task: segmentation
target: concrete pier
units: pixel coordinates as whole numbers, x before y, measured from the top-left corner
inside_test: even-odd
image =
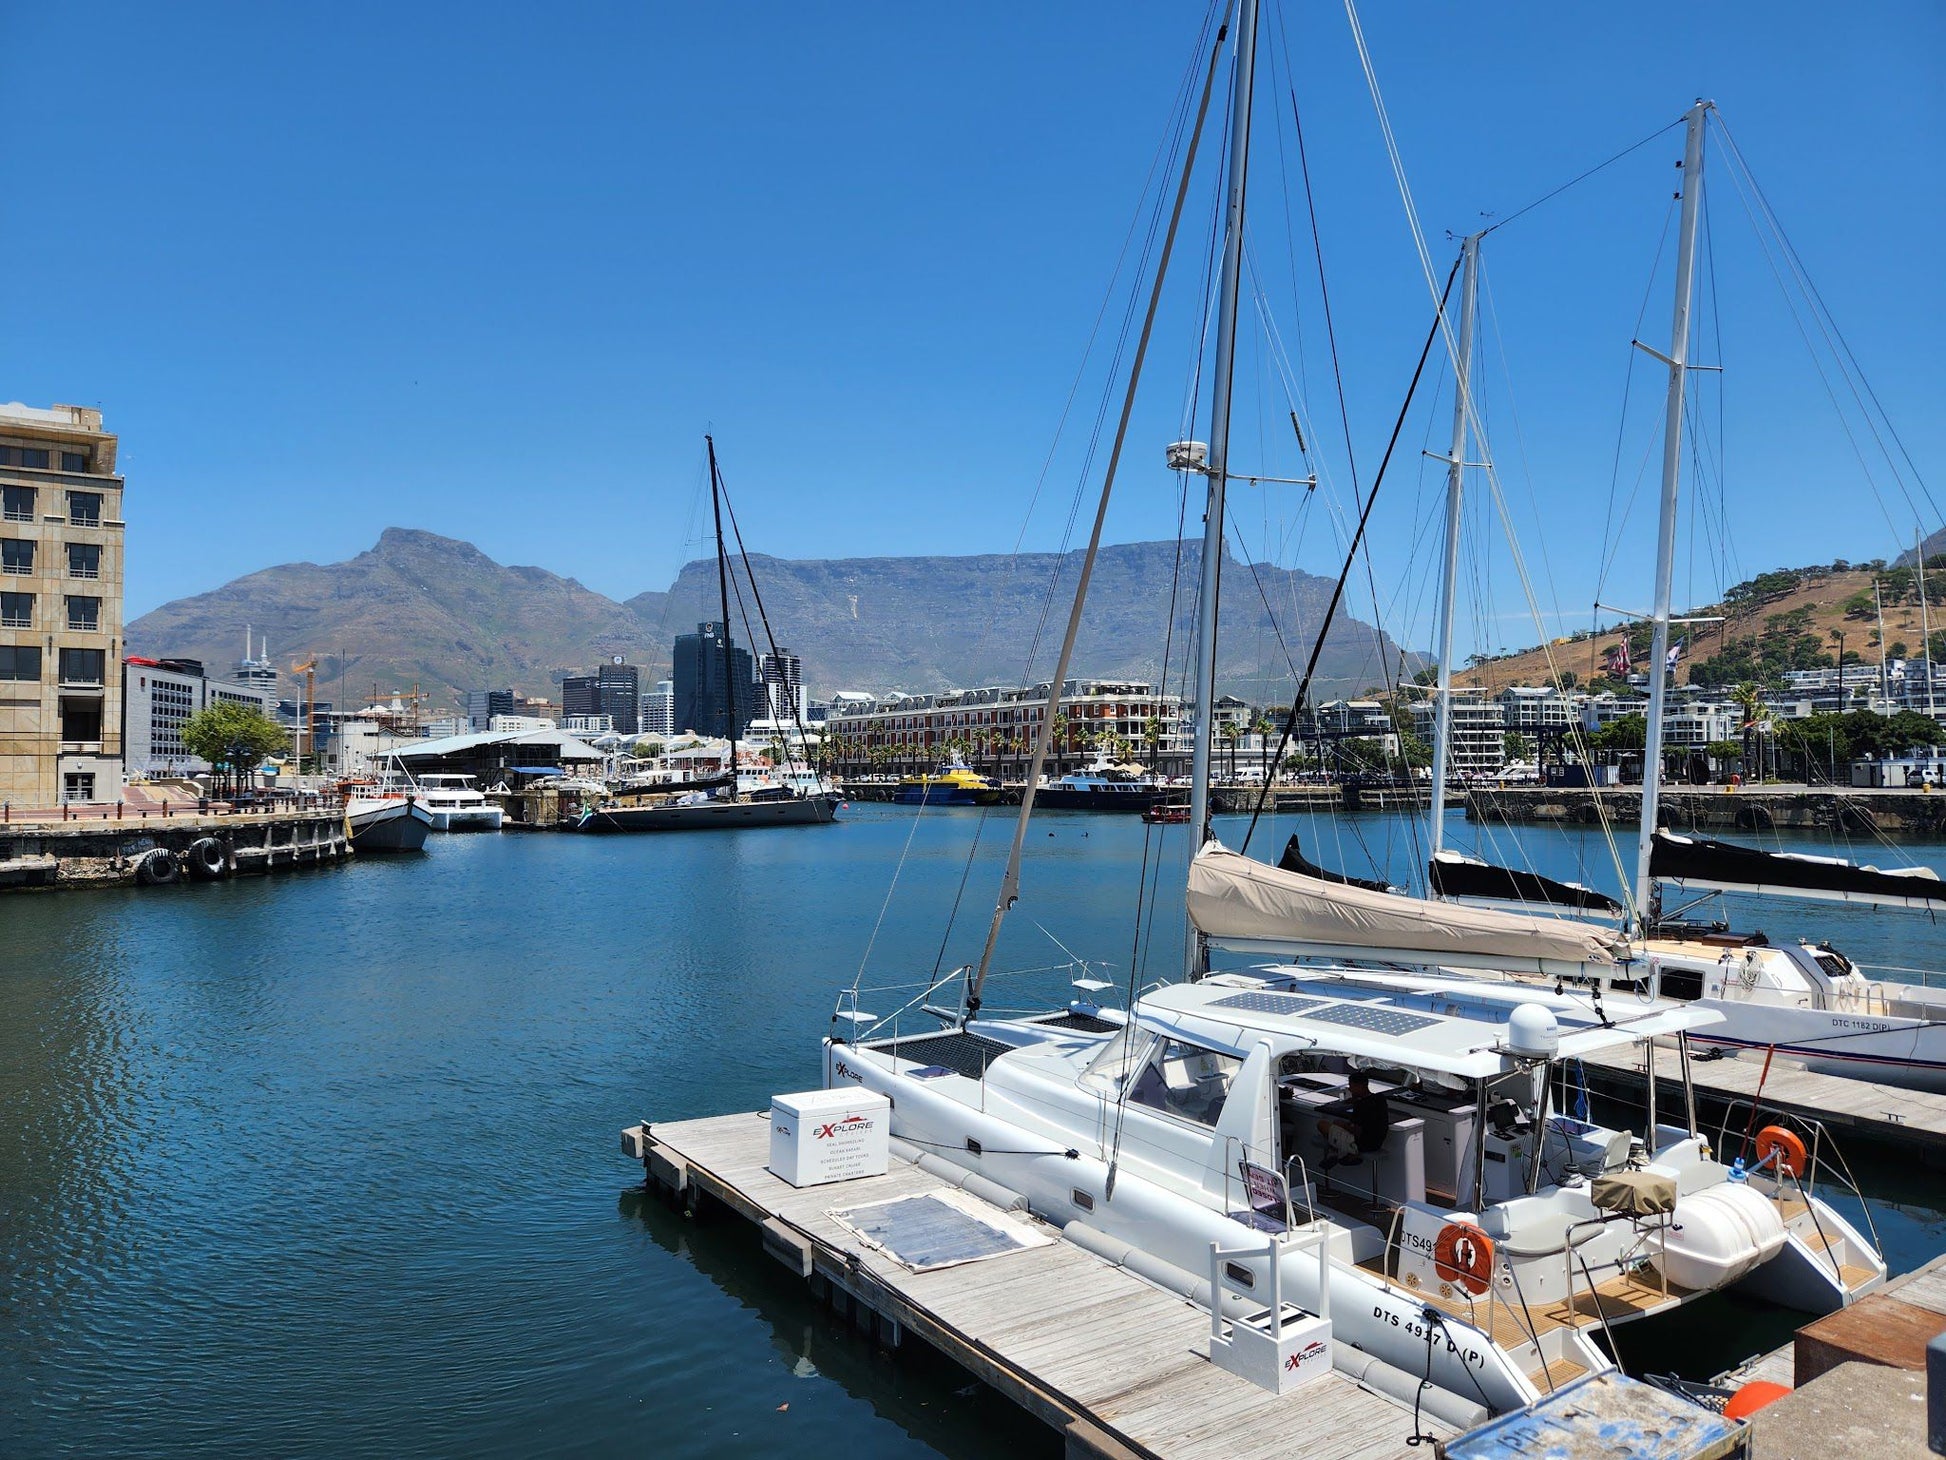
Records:
[[[1664,785],[1659,796],[1659,823],[1671,830],[1726,834],[1792,830],[1848,836],[1897,835],[1934,838],[1946,835],[1946,790],[1860,789],[1782,785],[1685,787]],[[1469,820],[1515,824],[1599,825],[1605,817],[1610,824],[1631,830],[1640,821],[1640,788],[1573,789],[1526,787],[1474,787],[1466,795]]]
[[[281,812],[197,813],[101,816],[78,819],[9,820],[0,824],[0,890],[131,885],[164,888],[179,884],[339,863],[352,855],[342,810],[331,808]]]

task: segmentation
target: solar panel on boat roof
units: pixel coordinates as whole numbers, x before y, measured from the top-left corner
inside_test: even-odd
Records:
[[[1385,1008],[1359,1004],[1344,1004],[1323,1009],[1306,1016],[1317,1021],[1328,1022],[1386,1035],[1403,1035],[1440,1023],[1438,1019]]]
[[[1233,995],[1214,1001],[1210,1007],[1235,1009],[1260,1013],[1290,1015],[1304,1014],[1324,1004],[1323,1000],[1276,992],[1247,992]]]

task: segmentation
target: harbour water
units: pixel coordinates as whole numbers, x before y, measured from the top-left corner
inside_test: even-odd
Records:
[[[765,1107],[772,1092],[817,1084],[817,1040],[865,957],[864,988],[906,985],[971,959],[990,909],[1011,814],[855,806],[837,827],[671,837],[443,836],[426,856],[179,889],[9,897],[0,908],[0,1454],[589,1454],[650,1447],[667,1454],[1055,1454],[1054,1438],[945,1364],[878,1353],[813,1306],[804,1289],[735,1231],[698,1226],[641,1196],[615,1137],[624,1124]],[[1031,971],[993,984],[988,1005],[1065,995],[1071,954],[1114,982],[1163,976],[1178,957],[1184,828],[1143,828],[1134,818],[1048,814],[1030,836],[1025,898],[1009,924],[998,965]],[[1701,1375],[1786,1338],[1797,1319],[1724,1298],[1622,1339],[1627,1359]],[[1760,919],[1774,936],[1813,927],[1868,964],[1946,967],[1946,935],[1913,915],[1770,907]],[[1862,1165],[1895,1271],[1946,1249],[1946,1198],[1936,1177],[1877,1160]],[[1424,852],[1407,817],[1303,821],[1305,849],[1328,865],[1404,873]],[[1497,831],[1500,848],[1526,847],[1539,870],[1601,879],[1607,853],[1592,833]],[[1252,851],[1272,856],[1298,821],[1261,826]],[[1137,909],[1145,856],[1157,891]],[[1900,853],[1946,866],[1946,847]]]

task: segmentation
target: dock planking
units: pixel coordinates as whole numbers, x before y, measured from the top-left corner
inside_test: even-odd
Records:
[[[1813,1072],[1781,1055],[1772,1060],[1766,1077],[1762,1052],[1747,1052],[1737,1057],[1690,1061],[1700,1106],[1716,1113],[1708,1128],[1713,1134],[1728,1103],[1758,1100],[1764,1109],[1818,1121],[1838,1139],[1895,1145],[1907,1153],[1919,1152],[1929,1164],[1946,1164],[1946,1096]],[[1637,1101],[1647,1079],[1643,1053],[1638,1046],[1626,1054],[1608,1058],[1589,1056],[1584,1062],[1598,1087],[1604,1082],[1626,1088]],[[1657,1048],[1660,1120],[1680,1120],[1681,1093],[1679,1056],[1673,1049]],[[1729,1123],[1732,1138],[1742,1134],[1745,1105]]]
[[[1424,1452],[1408,1445],[1414,1418],[1405,1407],[1337,1372],[1281,1399],[1213,1365],[1208,1357],[1208,1312],[1064,1240],[961,1266],[917,1273],[863,1243],[829,1215],[831,1209],[949,1189],[947,1183],[896,1157],[885,1175],[799,1190],[768,1172],[768,1114],[758,1112],[650,1126],[650,1172],[667,1187],[705,1196],[764,1231],[766,1246],[785,1261],[808,1261],[811,1280],[845,1304],[873,1312],[891,1342],[916,1336],[1064,1435],[1069,1456],[1153,1457],[1157,1460],[1247,1460],[1301,1451],[1316,1460],[1401,1460]],[[1422,1416],[1420,1431],[1444,1439],[1451,1431]]]

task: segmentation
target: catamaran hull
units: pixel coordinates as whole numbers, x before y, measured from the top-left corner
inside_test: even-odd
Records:
[[[847,1046],[826,1043],[826,1087],[854,1084],[887,1095],[893,1102],[892,1134],[1023,1197],[1036,1215],[1063,1228],[1074,1222],[1157,1258],[1192,1281],[1208,1271],[1210,1243],[1231,1249],[1264,1243],[1261,1232],[1121,1168],[1109,1197],[1107,1162],[982,1113]],[[1456,1403],[1505,1412],[1532,1403],[1541,1393],[1504,1349],[1466,1321],[1443,1313],[1429,1344],[1424,1306],[1363,1276],[1335,1252],[1329,1303],[1336,1339],[1448,1394]],[[1319,1311],[1319,1264],[1315,1249],[1306,1243],[1283,1258],[1280,1277],[1286,1301]],[[1268,1291],[1267,1259],[1236,1259]],[[968,1140],[978,1143],[980,1154],[969,1153]]]
[[[1800,1062],[1818,1073],[1917,1090],[1946,1093],[1946,1023],[1715,1000],[1699,1000],[1699,1006],[1721,1009],[1727,1023],[1690,1035],[1693,1043],[1754,1059],[1770,1052]]]
[[[835,821],[837,797],[817,797],[756,801],[714,801],[685,805],[671,805],[590,810],[575,826],[578,831],[597,833],[641,833],[671,831],[722,830],[763,827],[830,824]]]
[[[1036,792],[1035,803],[1037,809],[1105,812],[1143,813],[1170,793],[1160,790],[1121,791],[1080,790],[1045,787]]]
[[[429,810],[432,830],[440,832],[496,832],[502,829],[504,812],[497,806],[455,810]]]

